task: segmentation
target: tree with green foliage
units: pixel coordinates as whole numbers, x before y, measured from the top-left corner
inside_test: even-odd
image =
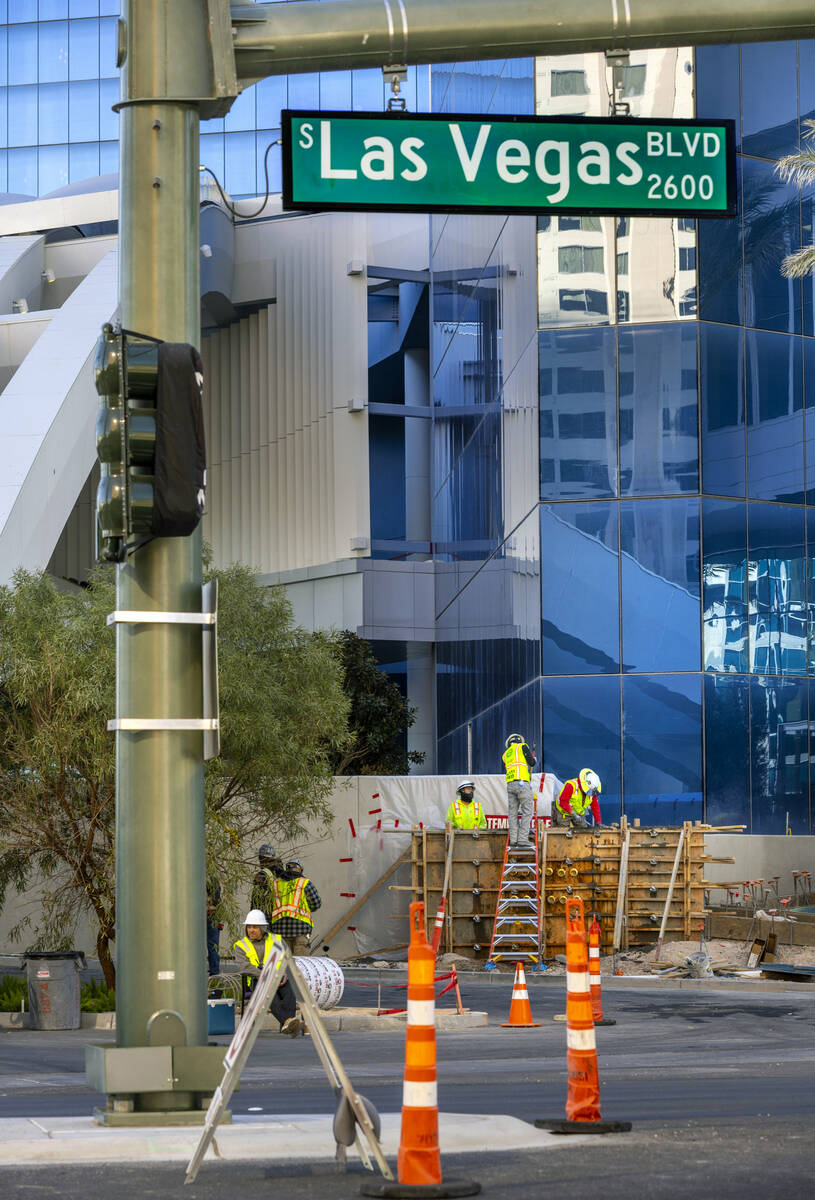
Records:
[[[32,948],[64,949],[72,944],[79,917],[89,917],[96,930],[96,950],[108,988],[116,982],[111,947],[115,934],[115,741],[106,724],[115,711],[115,642],[105,616],[115,608],[114,574],[111,568],[97,568],[86,588],[64,592],[47,575],[17,572],[11,585],[0,588],[0,907],[10,892],[36,887],[34,909],[11,934],[18,941],[29,929]],[[337,649],[330,636],[309,634],[293,626],[291,608],[283,590],[258,588],[250,569],[240,565],[207,574],[219,578],[219,655],[221,698],[221,756],[206,764],[207,870],[222,883],[221,919],[234,921],[233,898],[252,873],[256,840],[297,836],[307,823],[328,822],[333,760],[348,741],[348,708]]]
[[[405,733],[415,721],[416,710],[403,696],[398,687],[378,666],[369,642],[346,629],[336,636],[343,668],[343,685],[350,702],[349,726],[350,734],[347,744],[333,755],[334,774],[339,775],[407,775],[410,763],[419,764],[424,760],[424,753],[406,750],[404,746]]]

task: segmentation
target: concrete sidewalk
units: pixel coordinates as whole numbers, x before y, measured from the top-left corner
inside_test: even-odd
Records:
[[[0,1119],[0,1165],[126,1163],[146,1165],[161,1162],[187,1163],[200,1139],[202,1128],[110,1128],[97,1125],[91,1117],[44,1117]],[[233,1124],[219,1126],[204,1161],[244,1162],[249,1161],[313,1161],[333,1159],[335,1149],[330,1115],[303,1115],[275,1118],[248,1115],[235,1117]],[[591,1135],[563,1138],[535,1128],[530,1124],[509,1115],[438,1114],[442,1155],[481,1152],[554,1149],[597,1141]],[[386,1156],[393,1161],[399,1147],[400,1113],[382,1113],[381,1145]],[[354,1146],[348,1149],[349,1160],[357,1158]]]

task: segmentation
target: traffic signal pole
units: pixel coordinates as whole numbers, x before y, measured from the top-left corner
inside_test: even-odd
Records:
[[[123,67],[120,112],[120,320],[124,330],[200,347],[198,119],[226,114],[240,87],[275,74],[611,49],[815,37],[815,7],[807,0],[634,0],[465,0],[339,0],[335,3],[232,4],[225,0],[123,0],[118,64]],[[117,1045],[88,1047],[86,1062],[88,1086],[109,1096],[97,1119],[110,1124],[180,1123],[200,1119],[201,1104],[221,1079],[222,1047],[207,1047],[205,949],[205,842],[203,732],[168,727],[165,722],[202,718],[202,650],[200,625],[166,620],[166,615],[202,612],[201,530],[189,537],[158,538],[136,550],[117,569],[117,609],[141,615],[117,624],[117,879]],[[136,731],[121,727],[128,719],[157,721],[162,727]]]
[[[149,621],[117,623],[116,842],[117,914],[117,1050],[92,1047],[88,1060],[88,1081],[109,1094],[107,1109],[96,1116],[108,1124],[174,1123],[202,1118],[201,1104],[220,1079],[222,1050],[207,1051],[203,733],[170,729],[131,732],[121,728],[122,718],[185,719],[202,717],[201,625]],[[126,59],[123,67],[120,112],[119,294],[122,329],[200,347],[199,103],[211,94],[211,62],[201,0],[125,0]],[[131,554],[117,569],[117,610],[164,614],[202,611],[202,550],[200,528],[190,537],[156,538]]]

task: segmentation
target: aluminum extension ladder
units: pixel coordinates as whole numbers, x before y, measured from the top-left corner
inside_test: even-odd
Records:
[[[541,917],[539,859],[537,824],[537,797],[536,793],[532,826],[534,833],[533,840],[516,849],[510,849],[508,832],[504,854],[489,954],[485,969],[492,970],[504,959],[528,960],[534,968],[539,967],[542,957],[541,945],[542,927]]]

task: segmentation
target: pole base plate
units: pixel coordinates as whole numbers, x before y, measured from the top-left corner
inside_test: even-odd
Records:
[[[97,1107],[93,1109],[93,1119],[96,1124],[112,1127],[133,1127],[138,1128],[184,1126],[203,1126],[207,1115],[205,1109],[189,1110],[113,1112]],[[219,1124],[232,1124],[232,1110],[225,1110],[219,1118]]]
[[[381,1179],[364,1181],[360,1188],[360,1194],[364,1196],[388,1198],[427,1198],[427,1200],[439,1200],[476,1195],[481,1192],[481,1184],[474,1181],[458,1179],[448,1179],[437,1184],[415,1185]]]
[[[620,1133],[630,1131],[633,1123],[626,1121],[572,1121],[565,1119],[537,1119],[534,1123],[536,1128],[544,1129],[554,1134],[567,1135]]]

